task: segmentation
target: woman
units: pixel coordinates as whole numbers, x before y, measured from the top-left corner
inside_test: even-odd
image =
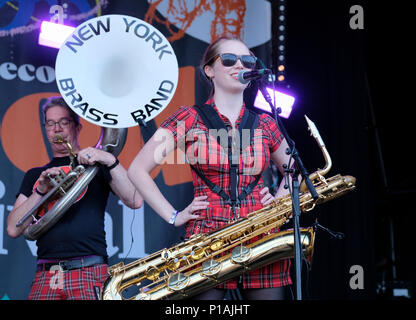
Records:
[[[236,158],[227,158],[227,152],[210,136],[209,128],[197,111],[195,107],[181,107],[161,125],[154,135],[145,145],[133,161],[128,171],[128,176],[150,206],[166,221],[178,226],[186,224],[186,238],[196,233],[206,233],[223,226],[237,218],[244,217],[249,213],[259,209],[273,201],[273,197],[263,185],[262,173],[272,159],[283,173],[282,164],[288,163],[289,157],[285,152],[287,144],[272,118],[265,114],[259,115],[254,136],[249,145],[244,146],[237,162],[237,177],[232,179],[230,166],[231,160]],[[210,108],[219,115],[226,128],[235,133],[248,109],[244,106],[243,93],[247,85],[238,81],[238,72],[254,69],[257,60],[245,44],[237,38],[221,37],[208,46],[201,63],[202,72],[211,86],[211,97],[203,108]],[[284,299],[284,286],[292,284],[289,273],[290,260],[283,260],[246,274],[199,295],[195,299],[223,299],[227,289],[234,289],[239,286],[244,299]],[[182,147],[193,169],[194,201],[180,213],[166,200],[149,174],[173,149],[176,144]],[[252,187],[243,198],[236,202],[230,201],[233,180],[239,196]],[[228,199],[215,192],[208,186],[210,182],[223,190]],[[275,197],[280,197],[287,192],[281,183]]]

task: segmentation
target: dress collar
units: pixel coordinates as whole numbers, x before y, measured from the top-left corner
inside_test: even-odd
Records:
[[[223,121],[226,126],[228,126],[232,127],[230,120],[227,117],[220,113],[213,99],[213,97],[206,102],[206,105],[209,105],[214,108],[214,110],[218,113],[220,117]],[[244,114],[246,107],[245,108],[245,103],[243,103],[240,113],[237,119],[235,124],[235,128],[238,128],[240,124]]]

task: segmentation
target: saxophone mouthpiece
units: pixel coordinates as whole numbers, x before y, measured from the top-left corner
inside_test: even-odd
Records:
[[[321,147],[325,147],[325,144],[321,137],[317,128],[315,124],[305,115],[304,116],[308,124],[309,130],[311,133],[311,134],[316,140]]]

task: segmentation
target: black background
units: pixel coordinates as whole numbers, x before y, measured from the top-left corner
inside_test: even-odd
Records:
[[[327,177],[337,174],[352,175],[357,178],[357,190],[353,193],[322,206],[311,215],[305,213],[301,218],[305,225],[317,217],[321,224],[333,230],[345,233],[345,240],[335,240],[324,233],[318,231],[312,272],[303,276],[306,297],[311,299],[368,298],[392,298],[388,290],[392,280],[403,281],[400,285],[412,288],[415,277],[412,268],[413,258],[411,240],[415,220],[412,199],[415,194],[413,161],[414,111],[412,89],[414,67],[412,55],[410,19],[412,11],[404,1],[389,3],[374,1],[335,1],[307,2],[289,1],[287,5],[287,81],[297,98],[290,121],[285,121],[289,133],[295,141],[304,162],[310,172],[323,167],[324,161],[314,140],[308,134],[303,117],[305,113],[316,124],[333,160],[333,167]],[[348,269],[355,264],[363,266],[365,281],[364,290],[353,290],[347,285],[351,275]],[[349,11],[352,5],[361,5],[364,12],[364,30],[351,30],[349,22],[353,15]],[[386,282],[386,291],[382,292],[383,278]],[[396,260],[392,260],[392,248]],[[396,278],[392,277],[395,266]]]

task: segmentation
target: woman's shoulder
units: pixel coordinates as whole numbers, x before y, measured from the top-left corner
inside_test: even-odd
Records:
[[[194,106],[180,106],[177,110],[170,115],[161,125],[161,127],[165,127],[166,128],[176,124],[179,121],[184,121],[188,122],[193,119],[195,119],[197,112],[193,107]]]
[[[270,114],[263,112],[259,114],[259,120],[260,120],[264,122],[275,122],[275,118],[274,120],[273,118]]]
[[[258,126],[261,127],[267,126],[268,127],[273,127],[276,123],[275,119],[269,114],[264,112],[258,114],[259,121],[258,122]]]
[[[171,113],[171,118],[172,116],[177,117],[186,117],[190,115],[196,115],[197,113],[197,112],[194,107],[194,105],[191,106],[187,105],[181,105],[172,115]]]
[[[263,113],[259,114],[259,122],[257,128],[264,130],[271,136],[277,136],[281,134],[281,133],[275,119],[270,114],[266,113]]]

